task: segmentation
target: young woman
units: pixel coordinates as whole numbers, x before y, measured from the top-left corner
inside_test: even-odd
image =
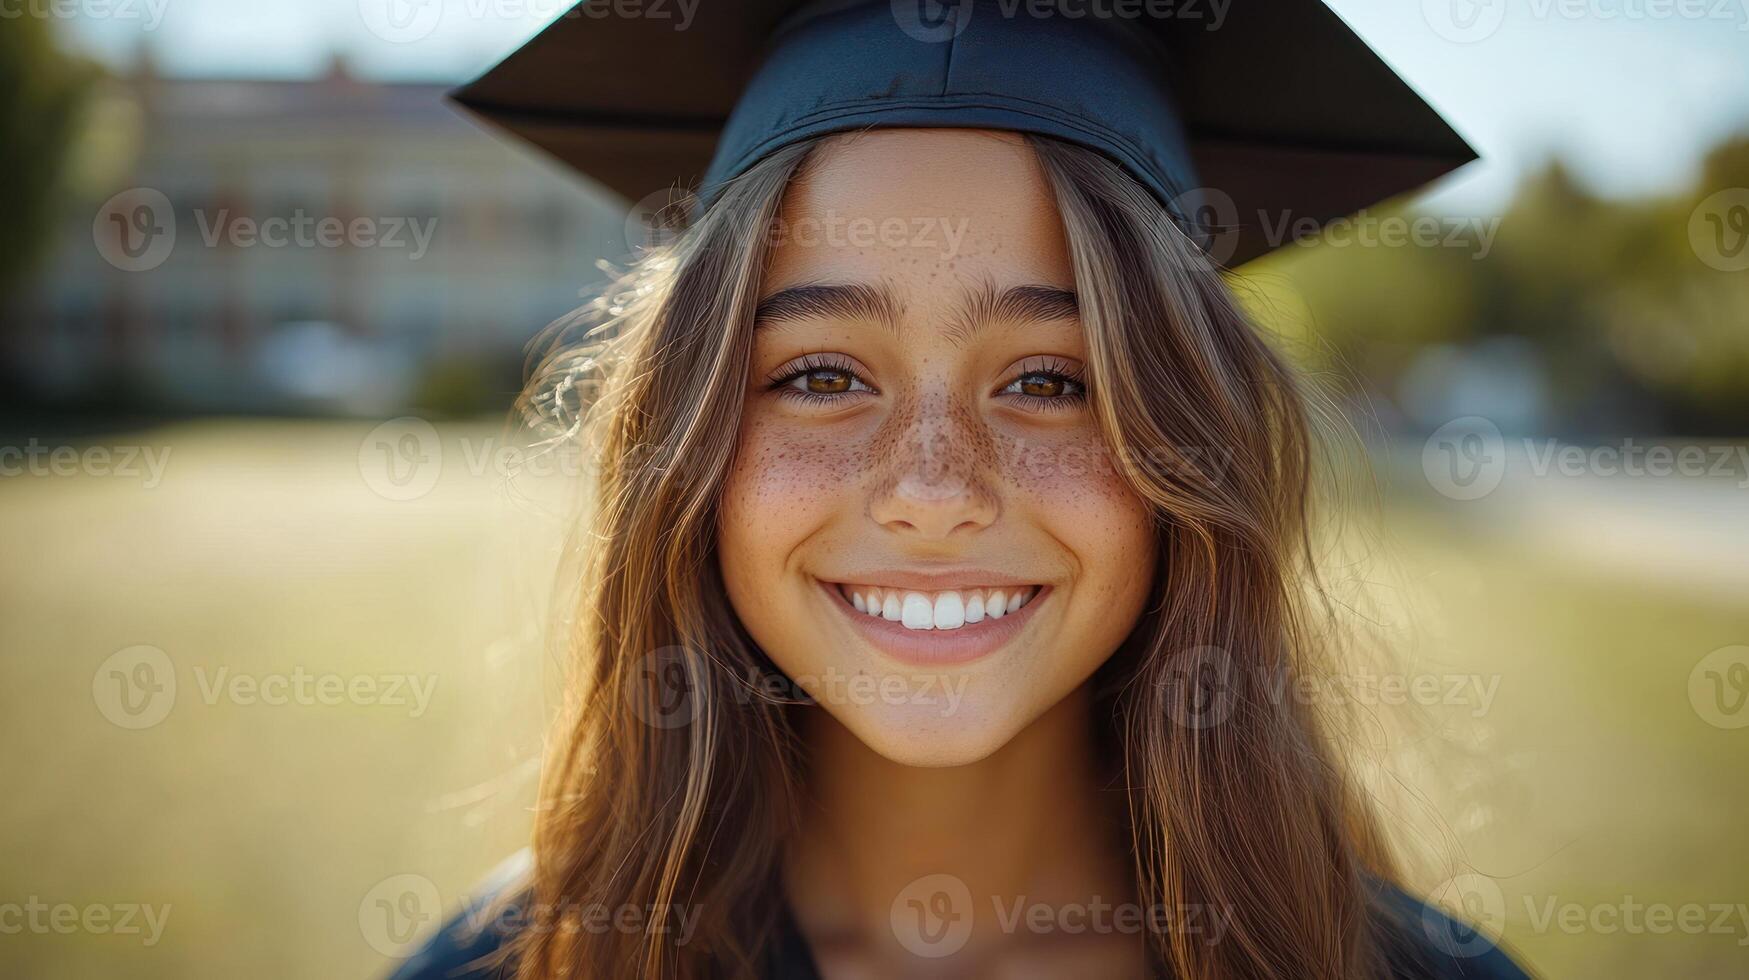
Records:
[[[600,460],[574,629],[575,695],[549,756],[530,865],[515,883],[456,918],[398,977],[1019,977],[1342,978],[1523,976],[1494,945],[1399,891],[1377,822],[1316,702],[1293,696],[1298,679],[1327,671],[1307,531],[1312,448],[1301,381],[1242,315],[1217,270],[1145,173],[1104,148],[1039,126],[969,126],[850,124],[770,142],[735,165],[684,236],[642,262],[615,291],[594,341],[549,359],[528,400],[549,421],[587,404],[585,438]]]

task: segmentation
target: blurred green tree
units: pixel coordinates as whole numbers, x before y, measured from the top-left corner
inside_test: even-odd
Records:
[[[28,14],[6,19],[0,34],[0,175],[0,213],[6,216],[0,224],[0,302],[4,300],[43,255],[60,215],[61,196],[67,186],[68,163],[98,72],[90,63],[67,54],[55,42],[50,18]]]
[[[1311,368],[1329,373],[1338,389],[1389,399],[1420,352],[1435,344],[1461,350],[1498,337],[1518,338],[1537,354],[1555,430],[1581,435],[1599,426],[1694,435],[1741,435],[1749,431],[1749,270],[1736,269],[1728,247],[1711,241],[1712,233],[1734,238],[1728,246],[1749,248],[1749,136],[1725,142],[1708,154],[1691,186],[1667,197],[1619,200],[1596,197],[1557,160],[1523,180],[1485,248],[1474,234],[1435,246],[1372,247],[1328,238],[1288,247],[1246,268],[1242,282],[1261,321],[1304,343],[1294,345]],[[1374,209],[1374,222],[1410,222],[1431,216],[1400,208]]]

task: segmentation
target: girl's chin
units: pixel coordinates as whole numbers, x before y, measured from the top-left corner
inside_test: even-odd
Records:
[[[975,764],[998,751],[1026,726],[1028,720],[1010,700],[1012,694],[986,690],[981,698],[974,677],[943,675],[929,688],[917,677],[900,674],[877,675],[863,674],[873,688],[885,687],[887,694],[870,700],[844,696],[829,702],[830,692],[812,695],[835,722],[869,750],[891,763],[922,768],[939,768]]]
[[[995,754],[1008,742],[1008,738],[972,737],[917,739],[912,733],[893,732],[891,739],[878,737],[862,740],[871,751],[893,764],[922,769],[945,768],[974,765]]]

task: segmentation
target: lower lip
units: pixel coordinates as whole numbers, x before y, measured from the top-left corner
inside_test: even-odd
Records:
[[[1042,586],[1024,606],[999,618],[987,617],[978,623],[949,630],[914,630],[892,621],[856,610],[833,583],[821,582],[822,588],[862,635],[873,645],[892,658],[911,665],[930,666],[966,664],[992,654],[1010,642],[1025,626],[1035,611],[1052,592],[1051,586]]]

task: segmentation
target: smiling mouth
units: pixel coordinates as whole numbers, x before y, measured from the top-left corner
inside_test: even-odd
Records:
[[[997,620],[1026,606],[1038,596],[1042,586],[1033,585],[934,591],[929,592],[833,582],[832,587],[858,612],[868,617],[894,623],[913,631],[951,631],[988,620]]]

